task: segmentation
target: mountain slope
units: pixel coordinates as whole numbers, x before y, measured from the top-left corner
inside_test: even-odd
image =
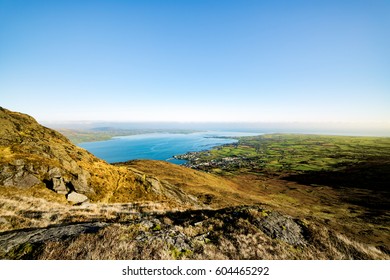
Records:
[[[275,176],[244,172],[222,176],[195,170],[165,162],[147,160],[126,162],[112,165],[75,146],[58,132],[41,126],[30,116],[0,108],[0,259],[228,259],[389,259],[389,225],[387,213],[373,212],[358,205],[353,205],[342,200],[344,193],[329,186],[311,186],[288,181]],[[73,196],[79,199],[70,203],[66,202]],[[83,203],[86,197],[94,203]],[[370,221],[372,217],[376,217],[376,221]]]
[[[157,177],[162,180],[176,186],[185,192],[194,196],[202,203],[213,208],[229,207],[234,205],[255,204],[260,202],[260,196],[251,196],[248,194],[248,190],[243,190],[240,185],[226,178],[200,171],[162,161],[150,160],[134,160],[128,162],[114,164],[117,166],[127,167],[131,170],[139,170],[149,175]]]
[[[135,172],[123,167],[113,166],[97,158],[85,150],[73,145],[66,137],[51,129],[44,127],[37,123],[35,119],[25,114],[10,111],[0,107],[0,186],[7,187],[14,187],[28,189],[34,186],[41,185],[67,197],[74,196],[80,198],[79,202],[87,198],[93,201],[110,202],[157,201],[169,199],[173,205],[187,203],[191,205],[196,205],[195,199],[166,183],[160,182],[157,178],[146,176],[141,172]]]

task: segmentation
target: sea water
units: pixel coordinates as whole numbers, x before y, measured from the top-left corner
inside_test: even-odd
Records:
[[[177,164],[181,164],[185,162],[184,160],[178,160],[173,158],[173,156],[190,152],[208,150],[216,146],[238,142],[238,139],[226,138],[221,137],[254,136],[262,133],[230,132],[210,131],[208,132],[200,132],[185,134],[161,133],[155,133],[116,137],[106,141],[92,142],[85,142],[78,145],[87,150],[96,156],[110,163],[127,161],[137,159],[148,159],[168,161]]]

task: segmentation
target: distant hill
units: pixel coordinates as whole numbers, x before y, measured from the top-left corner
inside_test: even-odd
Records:
[[[199,132],[195,130],[181,129],[124,129],[112,127],[95,127],[88,129],[80,129],[58,128],[54,128],[59,132],[68,138],[72,143],[77,144],[85,142],[90,142],[110,140],[114,137],[121,136],[126,136],[143,134],[156,133],[189,134],[187,133]]]

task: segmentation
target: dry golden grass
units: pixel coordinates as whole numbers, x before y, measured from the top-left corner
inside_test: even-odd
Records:
[[[170,214],[164,211],[170,208],[162,203],[150,202],[143,205],[127,203],[103,203],[80,206],[72,206],[65,201],[63,197],[52,192],[42,186],[29,189],[2,188],[0,195],[0,230],[5,231],[25,228],[44,227],[75,222],[108,221],[111,225],[93,234],[82,234],[78,236],[60,241],[49,241],[42,244],[33,256],[40,259],[389,259],[389,256],[376,247],[346,236],[332,229],[315,219],[310,219],[306,221],[309,232],[307,236],[308,243],[304,246],[292,246],[283,241],[271,238],[254,226],[246,218],[240,218],[232,225],[224,219],[229,216],[215,216],[203,221],[199,210],[194,215],[203,222],[195,223],[181,219],[182,215]],[[165,238],[170,235],[175,236],[183,235],[188,239],[187,243],[191,248],[184,251],[168,242]],[[146,227],[140,217],[139,212],[148,212],[151,217],[151,221],[155,221],[157,216],[160,226],[153,225]],[[270,212],[266,210],[257,210],[251,207],[247,214],[255,218],[265,218]],[[205,235],[203,239],[198,238]]]
[[[154,176],[175,186],[185,192],[198,198],[198,200],[211,207],[216,208],[226,207],[235,205],[250,204],[261,202],[261,197],[257,196],[248,196],[248,190],[240,188],[240,185],[226,178],[191,169],[181,166],[172,164],[167,162],[151,160],[136,160],[119,165],[126,166],[131,170],[139,170],[146,174]]]
[[[135,165],[141,170],[150,164],[152,172],[145,176],[160,176],[162,182],[166,181],[200,197],[208,193],[213,195],[210,206],[221,209],[224,205],[266,202],[268,209],[274,209],[306,221],[312,228],[311,244],[304,248],[296,248],[283,242],[272,239],[260,232],[246,234],[238,232],[233,239],[220,234],[218,243],[202,243],[194,240],[195,247],[191,253],[182,253],[161,240],[155,239],[142,243],[134,240],[143,228],[115,224],[96,234],[86,234],[64,242],[48,242],[44,247],[44,252],[39,257],[45,259],[259,259],[386,259],[390,258],[377,247],[388,248],[388,232],[384,223],[379,227],[358,218],[361,213],[354,207],[355,215],[348,210],[351,205],[340,203],[337,193],[326,187],[318,189],[273,178],[255,177],[251,175],[223,178],[162,162],[138,161]],[[27,189],[2,187],[0,194],[0,231],[64,224],[74,222],[104,221],[121,222],[133,221],[139,216],[131,214],[135,212],[163,213],[169,210],[185,210],[189,206],[183,205],[172,209],[174,204],[168,200],[146,200],[139,197],[132,203],[93,203],[83,206],[70,206],[63,195],[56,194],[42,185]],[[214,220],[206,229],[201,226],[183,226],[175,225],[174,229],[193,239],[205,231],[211,232],[221,227],[221,220]],[[125,186],[114,190],[106,196],[107,200],[128,190]],[[167,215],[163,220],[163,224],[170,226],[175,224]],[[243,220],[237,227],[244,228],[248,226]],[[369,229],[370,235],[355,234]],[[128,167],[123,166],[118,169],[126,174]],[[252,214],[263,216],[268,215],[266,211]],[[136,176],[143,173],[134,169]]]
[[[10,160],[13,156],[13,154],[10,147],[1,147],[0,145],[0,160]]]
[[[159,161],[142,161],[129,161],[130,168],[135,168],[169,182],[185,191],[194,195],[214,209],[235,205],[248,205],[261,203],[270,209],[274,209],[291,216],[305,220],[318,222],[324,224],[330,229],[342,233],[351,240],[370,246],[380,246],[390,249],[390,224],[387,213],[377,212],[346,202],[344,198],[355,190],[338,190],[328,186],[312,186],[284,180],[282,178],[248,174],[233,175],[222,177]],[[210,198],[209,203],[205,198]]]
[[[115,260],[151,259],[171,259],[168,246],[161,241],[157,240],[140,245],[131,238],[129,240],[129,233],[136,235],[139,230],[136,228],[132,229],[128,227],[120,225],[114,225],[105,229],[94,235],[88,234],[84,234],[73,240],[66,242],[48,242],[39,258],[40,259],[69,259],[67,260],[83,259],[98,260],[96,259]]]
[[[168,209],[177,211],[185,209],[179,207],[175,208],[171,208],[171,203],[163,201],[147,201],[128,203],[90,203],[78,206],[74,206],[67,202],[64,195],[61,195],[49,190],[44,186],[35,186],[35,187],[24,189],[12,187],[1,187],[0,198],[0,232],[29,228],[40,228],[54,225],[81,222],[100,221],[118,221],[123,222],[137,217],[141,213],[163,213]]]

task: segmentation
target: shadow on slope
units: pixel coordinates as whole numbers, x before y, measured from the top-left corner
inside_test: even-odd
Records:
[[[300,174],[289,175],[283,178],[284,180],[293,181],[301,184],[310,185],[314,187],[328,186],[338,190],[343,195],[342,199],[347,202],[373,210],[386,211],[390,210],[390,191],[389,187],[390,177],[390,163],[385,160],[376,159],[374,160],[357,163],[350,166],[335,166],[335,170],[314,171],[310,171]]]

